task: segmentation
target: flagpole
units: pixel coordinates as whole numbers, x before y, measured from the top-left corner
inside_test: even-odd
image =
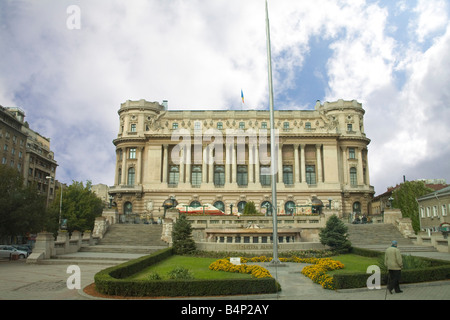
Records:
[[[280,262],[278,256],[278,245],[277,222],[277,205],[276,182],[276,174],[278,166],[277,163],[277,147],[275,143],[274,109],[273,89],[272,78],[271,53],[270,32],[268,12],[268,5],[267,0],[265,0],[266,18],[266,30],[267,48],[268,70],[269,95],[270,105],[270,130],[271,152],[271,175],[272,197],[272,205],[273,227],[273,255],[272,264],[279,264]]]

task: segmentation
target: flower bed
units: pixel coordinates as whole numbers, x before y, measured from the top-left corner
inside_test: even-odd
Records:
[[[320,284],[324,289],[335,289],[335,282],[333,277],[327,274],[328,271],[344,268],[344,265],[339,261],[334,260],[330,258],[301,258],[295,256],[288,258],[280,258],[279,260],[282,262],[307,263],[312,265],[303,267],[302,273],[316,283]],[[220,259],[212,263],[209,267],[211,270],[231,272],[251,273],[256,278],[272,277],[267,269],[254,265],[246,265],[247,262],[271,262],[272,257],[261,256],[259,257],[254,257],[250,258],[242,257],[240,259],[243,264],[239,265],[235,265],[230,262],[229,258],[225,259]]]
[[[235,272],[252,274],[251,275],[256,278],[270,278],[272,277],[269,271],[261,266],[255,265],[245,265],[247,264],[236,265],[232,264],[228,259],[220,259],[210,264],[209,269],[216,271]]]

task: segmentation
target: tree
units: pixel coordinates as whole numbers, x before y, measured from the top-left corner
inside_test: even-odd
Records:
[[[392,194],[393,199],[393,207],[401,210],[403,217],[407,217],[411,219],[413,229],[417,233],[420,229],[420,225],[419,210],[417,205],[416,198],[420,197],[429,193],[433,192],[433,189],[427,187],[423,181],[406,181],[399,186]]]
[[[321,243],[330,247],[331,249],[339,251],[345,251],[351,248],[351,243],[348,239],[348,235],[347,233],[348,229],[345,225],[336,215],[333,215],[327,220],[325,228],[321,229],[319,235]]]
[[[253,201],[250,201],[245,204],[243,212],[243,215],[256,215],[260,214],[256,209],[256,207]]]
[[[92,230],[95,222],[95,218],[101,216],[103,209],[103,204],[101,199],[96,196],[94,192],[91,191],[91,182],[88,180],[85,187],[82,182],[73,181],[71,185],[66,188],[62,191],[60,190],[54,200],[49,207],[49,214],[51,218],[47,222],[47,226],[50,228],[59,228],[60,192],[63,192],[62,201],[61,219],[67,219],[67,228],[69,232],[76,230],[81,231]],[[53,231],[57,230],[51,229]]]
[[[17,170],[7,165],[0,165],[0,237],[7,238],[26,234],[27,233],[36,233],[42,231],[44,224],[46,213],[46,196],[40,195],[35,184],[24,187],[23,178]]]
[[[185,215],[181,215],[173,226],[172,236],[174,253],[179,254],[186,254],[197,249],[194,241],[192,238],[192,230],[191,223],[187,219]]]

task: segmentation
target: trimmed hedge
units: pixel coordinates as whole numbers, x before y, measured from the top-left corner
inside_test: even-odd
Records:
[[[151,255],[143,257],[112,267],[103,270],[97,273],[94,278],[97,291],[103,294],[123,296],[150,297],[202,296],[225,295],[238,295],[251,294],[274,293],[279,291],[279,285],[274,278],[250,279],[203,280],[205,279],[181,280],[128,280],[126,278],[150,266],[171,256],[174,252],[169,248],[157,252]]]
[[[413,283],[435,281],[450,279],[450,262],[448,261],[433,259],[422,257],[416,257],[422,260],[429,262],[431,266],[426,268],[402,270],[400,283]],[[365,273],[341,274],[337,273],[333,275],[335,283],[336,289],[362,288],[367,286],[367,280],[371,274]],[[383,257],[385,252],[382,252],[360,248],[352,248],[351,251],[354,254],[371,257]],[[381,280],[381,284],[384,285],[387,283],[387,273],[382,273]]]

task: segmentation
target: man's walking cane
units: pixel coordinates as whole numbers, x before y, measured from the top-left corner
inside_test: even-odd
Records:
[[[387,292],[389,287],[390,279],[390,274],[388,269],[387,282],[385,294],[385,301],[387,298]]]

